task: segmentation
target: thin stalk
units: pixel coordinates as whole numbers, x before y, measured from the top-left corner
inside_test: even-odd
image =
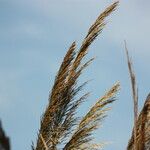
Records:
[[[133,70],[132,61],[130,57],[129,56],[128,50],[127,47],[126,41],[124,41],[125,45],[125,49],[126,53],[128,66],[130,78],[131,81],[132,93],[134,108],[134,150],[137,150],[137,139],[136,141],[137,137],[137,127],[136,123],[137,125],[138,113],[138,90],[136,82],[136,78],[135,74]]]

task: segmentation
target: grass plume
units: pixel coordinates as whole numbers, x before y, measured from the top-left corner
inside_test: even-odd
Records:
[[[73,128],[78,125],[78,120],[75,114],[78,107],[87,97],[89,93],[87,93],[80,98],[81,99],[76,100],[75,97],[78,93],[84,86],[87,82],[86,82],[79,86],[77,84],[77,80],[81,74],[84,69],[92,62],[94,58],[91,59],[84,64],[81,63],[83,59],[88,52],[88,49],[91,44],[101,32],[103,29],[106,23],[105,22],[105,18],[111,14],[116,8],[119,2],[115,2],[107,8],[105,9],[103,13],[99,15],[99,16],[95,22],[90,28],[82,43],[81,47],[80,47],[78,52],[76,52],[76,44],[77,43],[73,42],[68,51],[61,65],[57,75],[55,79],[54,85],[52,89],[51,93],[49,96],[49,103],[45,111],[41,120],[41,124],[38,136],[37,144],[35,150],[40,150],[45,149],[42,139],[44,139],[44,143],[46,143],[46,147],[48,147],[48,150],[56,150],[59,144],[63,144],[66,139],[70,137],[70,134],[73,134]],[[95,125],[83,132],[87,132],[87,137],[91,130],[95,130],[97,125]],[[97,111],[95,113],[95,117],[90,119],[95,120],[96,122],[100,119],[98,119],[101,114],[96,113]],[[98,108],[94,107],[94,108],[99,109],[100,109],[98,104]],[[82,142],[86,143],[84,140]],[[107,102],[105,102],[106,106]],[[104,103],[103,105],[100,107],[103,107]],[[65,150],[65,145],[64,148]],[[42,138],[41,137],[42,134]]]
[[[146,100],[142,110],[141,111],[139,115],[138,114],[138,92],[137,88],[136,81],[135,73],[134,73],[131,59],[130,59],[126,43],[125,41],[125,47],[127,59],[129,72],[131,81],[132,88],[132,92],[134,107],[134,125],[132,135],[130,140],[129,141],[127,148],[127,150],[149,150],[150,148],[150,96],[149,94]]]
[[[136,131],[137,129],[136,133],[137,133],[136,137],[137,145],[136,143],[137,147],[137,150],[149,150],[150,148],[150,94],[149,94],[146,99],[145,103],[138,117],[137,121],[136,125],[137,123]],[[135,141],[134,133],[134,129],[130,140],[129,141],[127,148],[127,150],[133,150],[134,146],[134,139]]]
[[[92,132],[96,130],[99,127],[100,121],[101,123],[106,116],[106,112],[109,110],[106,106],[114,101],[114,96],[118,90],[119,88],[119,83],[115,85],[114,85],[103,97],[99,99],[96,103],[82,119],[79,124],[77,129],[72,136],[70,140],[65,146],[63,150],[79,150],[83,148],[85,150],[89,150],[89,149],[93,150],[93,149],[102,145],[97,144],[97,145],[95,148],[95,143],[94,145],[90,144],[90,140],[91,142],[93,138],[92,136]],[[91,148],[89,148],[89,144],[90,146],[91,145]]]
[[[128,66],[131,83],[132,91],[133,100],[134,108],[134,140],[135,138],[134,143],[134,150],[137,150],[137,143],[136,139],[137,135],[137,129],[136,129],[137,127],[136,122],[137,124],[138,110],[138,90],[136,82],[136,78],[135,74],[133,70],[132,61],[129,55],[126,42],[125,40],[125,48],[127,59]]]

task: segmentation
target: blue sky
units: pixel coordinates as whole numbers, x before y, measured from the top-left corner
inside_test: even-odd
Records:
[[[0,117],[7,133],[11,139],[12,150],[16,150],[20,149],[25,150],[30,149],[31,142],[36,140],[37,133],[39,128],[40,117],[43,111],[46,106],[49,92],[53,84],[54,78],[65,53],[72,41],[76,40],[79,46],[88,29],[102,10],[114,1],[106,0],[101,1],[93,0],[64,0],[60,1],[56,0],[0,0],[0,76]],[[97,56],[96,60],[84,73],[80,79],[81,82],[89,79],[93,79],[85,89],[85,91],[93,91],[87,103],[79,110],[79,114],[85,113],[91,105],[111,87],[116,81],[120,81],[121,85],[121,89],[117,97],[117,101],[113,104],[113,108],[110,112],[102,127],[97,133],[96,136],[99,141],[103,141],[112,142],[105,149],[120,150],[125,149],[132,130],[133,118],[132,101],[129,78],[124,49],[124,39],[127,40],[129,52],[132,57],[134,63],[134,67],[137,77],[139,89],[139,104],[141,108],[150,90],[150,84],[149,80],[150,72],[149,66],[150,50],[150,27],[150,4],[149,0],[120,0],[120,5],[116,12],[107,19],[108,24],[102,33],[92,45],[87,58]]]

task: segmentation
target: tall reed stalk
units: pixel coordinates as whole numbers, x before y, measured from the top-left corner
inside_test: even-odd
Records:
[[[150,150],[150,95],[147,97],[144,105],[142,110],[141,111],[139,115],[138,114],[138,89],[136,83],[135,72],[134,74],[131,58],[130,59],[129,55],[128,51],[127,46],[125,41],[125,47],[127,59],[129,72],[131,81],[132,91],[133,100],[134,108],[134,125],[132,135],[130,140],[129,141],[127,148],[127,150]]]

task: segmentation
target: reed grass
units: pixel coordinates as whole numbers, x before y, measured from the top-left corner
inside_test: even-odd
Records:
[[[38,134],[36,146],[32,145],[32,150],[93,150],[97,150],[102,149],[105,143],[95,143],[94,140],[93,132],[97,130],[100,126],[107,115],[107,113],[111,108],[110,104],[115,101],[115,96],[120,87],[120,83],[117,83],[102,97],[96,101],[96,102],[86,114],[80,119],[76,115],[79,106],[85,101],[89,94],[89,92],[86,93],[78,99],[75,98],[81,90],[88,82],[88,81],[78,86],[78,79],[82,73],[89,65],[95,58],[92,58],[83,64],[82,60],[88,52],[89,47],[92,43],[102,31],[106,24],[105,19],[116,9],[118,5],[118,1],[117,1],[105,9],[98,17],[94,23],[89,29],[87,34],[84,39],[78,51],[76,49],[76,42],[72,43],[65,56],[58,72],[55,79],[53,87],[50,93],[49,98],[48,104],[42,117],[40,124],[40,128]],[[150,150],[150,93],[146,99],[144,105],[140,113],[139,114],[138,107],[138,90],[136,81],[136,77],[133,68],[132,61],[129,55],[126,42],[125,43],[125,48],[131,84],[132,93],[133,101],[134,125],[131,137],[128,143],[127,150]],[[0,150],[10,150],[10,140],[6,135],[4,131],[0,121]]]
[[[86,82],[79,86],[77,85],[77,81],[79,77],[82,73],[85,68],[95,59],[93,57],[84,64],[81,62],[88,52],[89,47],[96,38],[102,31],[106,24],[105,20],[107,16],[109,16],[116,8],[119,2],[115,2],[107,8],[99,16],[94,23],[90,28],[81,45],[78,51],[76,51],[76,44],[74,41],[71,45],[61,65],[57,75],[55,79],[54,85],[49,96],[49,103],[45,111],[41,120],[41,126],[39,131],[37,143],[35,149],[36,150],[48,149],[49,150],[56,150],[60,144],[64,146],[64,150],[82,149],[83,145],[88,145],[92,140],[90,136],[94,130],[98,128],[98,123],[104,116],[106,109],[102,110],[104,106],[112,102],[113,102],[112,98],[119,88],[119,84],[115,85],[102,99],[98,101],[83,119],[79,122],[77,116],[76,118],[76,113],[77,109],[82,102],[86,99],[89,93],[87,93],[77,100],[75,97],[79,92],[87,83]],[[86,122],[87,126],[84,126]],[[46,147],[44,146],[46,142]],[[75,126],[77,129],[75,130]]]
[[[136,122],[137,124],[138,110],[138,90],[136,82],[136,78],[135,74],[133,70],[132,61],[130,57],[129,56],[128,50],[127,47],[126,40],[125,43],[125,49],[127,58],[127,62],[129,71],[130,79],[131,81],[132,93],[134,108],[133,111],[134,109],[134,137],[135,141],[134,139],[133,149],[136,150],[137,150],[137,142],[136,138],[137,134],[137,127]]]
[[[134,139],[136,138],[136,146],[137,150],[149,150],[150,148],[150,95],[148,95],[146,99],[145,103],[138,117],[136,125],[137,126],[136,129],[136,136],[135,138],[134,135],[134,130],[133,130],[131,138],[129,141],[127,148],[127,150],[133,150],[134,148],[135,141]]]
[[[150,95],[147,97],[144,105],[142,110],[141,111],[139,115],[138,108],[138,89],[136,83],[136,79],[135,74],[133,70],[132,61],[129,55],[126,42],[125,43],[125,47],[127,59],[129,72],[131,81],[132,91],[133,100],[134,108],[134,125],[132,135],[130,140],[129,141],[127,148],[127,150],[150,150]]]

